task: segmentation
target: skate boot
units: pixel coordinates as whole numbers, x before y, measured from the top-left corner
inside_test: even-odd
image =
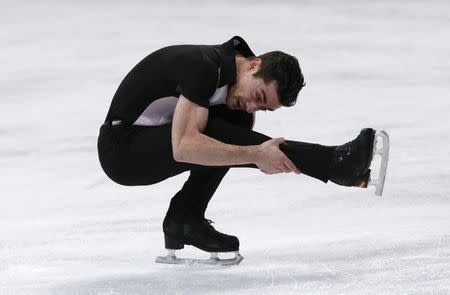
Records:
[[[157,263],[181,264],[186,263],[198,263],[224,265],[228,265],[239,264],[243,258],[239,253],[239,241],[237,237],[220,233],[210,224],[213,222],[207,219],[189,220],[182,222],[166,217],[163,223],[163,227],[165,242],[165,247],[169,252],[167,256],[160,256],[155,259]],[[211,259],[189,259],[177,258],[175,254],[175,250],[183,249],[185,245],[191,245],[202,250],[211,253]],[[235,257],[230,259],[218,259],[218,252],[234,252]]]
[[[348,186],[367,187],[370,177],[370,171],[369,167],[371,163],[372,159],[374,144],[375,132],[376,131],[370,128],[362,129],[358,137],[352,141],[336,147],[334,153],[331,168],[329,180],[339,185]]]

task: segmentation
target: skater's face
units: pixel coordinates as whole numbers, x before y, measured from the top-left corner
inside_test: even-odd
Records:
[[[226,102],[229,109],[236,110],[243,110],[249,113],[255,112],[259,110],[265,110],[273,111],[281,107],[277,91],[277,81],[271,81],[267,83],[261,78],[254,77],[253,75],[258,71],[261,66],[261,60],[258,58],[250,61],[244,65],[243,70],[240,74],[238,74],[236,83],[230,88]]]

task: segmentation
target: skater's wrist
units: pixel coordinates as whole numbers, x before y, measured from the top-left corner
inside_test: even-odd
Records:
[[[261,158],[262,150],[261,145],[255,145],[251,146],[247,146],[245,147],[246,149],[249,162],[253,164],[257,164],[258,163],[260,158]]]

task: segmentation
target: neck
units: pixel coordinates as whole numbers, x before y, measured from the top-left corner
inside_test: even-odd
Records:
[[[239,81],[239,79],[244,71],[247,64],[248,64],[248,60],[244,57],[241,55],[236,55],[235,59],[236,65],[236,81]]]
[[[243,74],[245,69],[245,67],[248,62],[246,58],[244,56],[240,55],[236,55],[235,57],[236,69],[236,80],[235,84],[230,87],[228,93],[226,100],[227,105],[228,104],[231,97],[235,95],[236,87],[236,86],[239,82],[239,81]]]

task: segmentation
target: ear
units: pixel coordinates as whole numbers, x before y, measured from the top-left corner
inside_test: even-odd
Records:
[[[260,58],[256,58],[254,59],[249,62],[249,66],[248,69],[251,70],[255,70],[256,73],[260,68],[262,64],[262,60]]]

